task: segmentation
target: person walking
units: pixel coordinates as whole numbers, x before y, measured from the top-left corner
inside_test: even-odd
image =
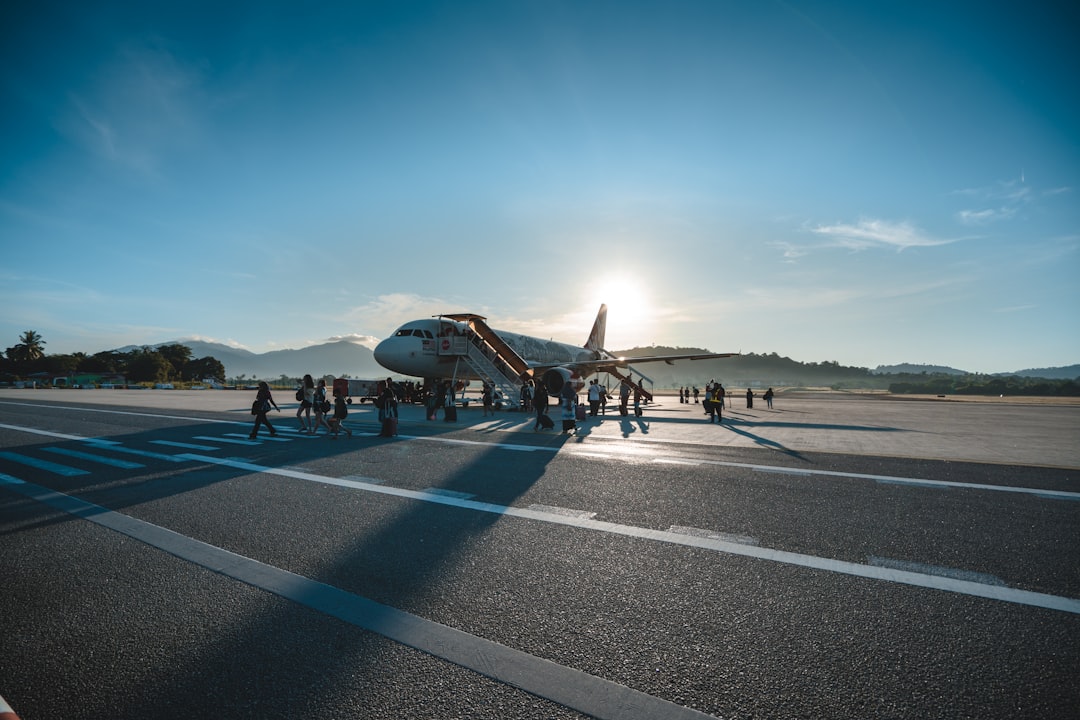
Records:
[[[619,389],[620,399],[620,415],[625,416],[628,414],[628,406],[631,388],[628,378],[622,378]]]
[[[312,404],[312,409],[314,413],[314,421],[310,428],[311,434],[315,434],[320,425],[326,428],[328,435],[332,430],[326,419],[331,408],[326,396],[326,380],[321,377],[313,393]]]
[[[747,387],[746,394],[746,409],[753,409],[753,401],[754,395],[751,389]]]
[[[266,416],[269,411],[271,406],[280,413],[280,408],[276,405],[269,387],[265,381],[259,381],[258,386],[257,396],[252,408],[252,413],[255,417],[254,425],[249,437],[250,441],[256,439],[260,426],[264,423],[272,436],[278,435]]]
[[[548,429],[550,420],[544,421],[548,414],[549,398],[545,383],[538,378],[535,383],[532,401],[536,416],[536,420],[534,426],[534,431],[539,431],[544,429]]]
[[[600,398],[601,389],[598,380],[594,379],[590,383],[588,390],[588,399],[590,410],[589,412],[590,416],[595,417],[598,415],[601,397]]]
[[[352,434],[351,429],[344,426],[344,422],[348,415],[348,409],[344,396],[339,392],[334,390],[333,394],[334,398],[333,417],[329,419],[328,432],[332,428],[333,434],[330,438],[336,440],[340,431],[346,432],[347,436],[351,438]]]
[[[492,385],[484,381],[482,389],[483,416],[494,415],[493,406],[493,395],[494,389]]]
[[[297,396],[300,401],[300,405],[297,411],[296,416],[299,421],[299,428],[300,432],[308,432],[313,431],[314,427],[312,424],[311,418],[315,388],[315,384],[310,374],[305,374],[301,384],[302,398],[301,400],[299,391]]]
[[[723,388],[719,383],[715,386],[714,390],[712,406],[717,424],[722,423],[722,411],[724,406],[722,398]],[[711,416],[710,422],[712,422],[712,418]]]
[[[774,393],[772,388],[770,387],[763,396],[767,404],[768,409],[773,409],[773,401]]]

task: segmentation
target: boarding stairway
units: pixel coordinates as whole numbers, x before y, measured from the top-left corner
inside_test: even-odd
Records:
[[[492,329],[488,326],[484,317],[472,314],[442,316],[466,324],[465,344],[456,344],[455,353],[477,375],[500,391],[504,402],[511,408],[518,408],[521,385],[532,376],[528,363],[522,358]]]
[[[628,375],[624,375],[615,367],[605,369],[605,372],[617,378],[621,381],[625,380],[630,384],[632,388],[639,391],[643,399],[647,402],[653,402],[653,397],[652,393],[644,388],[644,381],[648,381],[650,384],[654,384],[652,380],[646,377],[641,373],[628,367],[630,371]],[[641,381],[635,383],[632,376],[635,372],[640,376]],[[617,387],[614,393],[618,393]]]

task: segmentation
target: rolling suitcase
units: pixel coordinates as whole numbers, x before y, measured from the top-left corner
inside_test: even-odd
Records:
[[[586,421],[586,413],[585,406],[581,404],[577,404],[575,408],[575,417],[577,421]]]
[[[385,437],[392,437],[397,435],[397,418],[393,416],[387,416],[382,422],[380,436]]]
[[[446,406],[444,409],[445,413],[444,420],[447,422],[457,422],[457,410],[456,406]]]

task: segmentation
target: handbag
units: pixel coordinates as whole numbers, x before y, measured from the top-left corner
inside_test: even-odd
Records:
[[[251,415],[259,415],[262,410],[263,401],[257,400],[253,402],[251,409]]]

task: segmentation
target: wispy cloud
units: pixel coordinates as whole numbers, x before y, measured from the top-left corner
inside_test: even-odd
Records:
[[[1000,182],[990,186],[967,188],[955,191],[954,195],[969,198],[981,206],[977,208],[965,208],[956,212],[955,216],[960,223],[967,226],[981,226],[1013,219],[1024,205],[1031,202],[1034,193],[1031,187],[1021,178],[1016,180]]]
[[[814,234],[828,238],[831,245],[856,250],[864,250],[872,248],[894,248],[899,252],[912,247],[930,247],[948,244],[956,241],[956,239],[935,238],[908,222],[895,222],[877,219],[861,219],[856,223],[842,223],[830,225],[820,225],[810,229]]]
[[[57,121],[58,129],[73,142],[91,153],[112,163],[149,175],[156,175],[164,155],[183,145],[198,125],[197,119],[206,101],[200,69],[177,58],[152,37],[149,41],[122,46],[115,56],[98,71],[95,84],[70,91],[68,114]]]

